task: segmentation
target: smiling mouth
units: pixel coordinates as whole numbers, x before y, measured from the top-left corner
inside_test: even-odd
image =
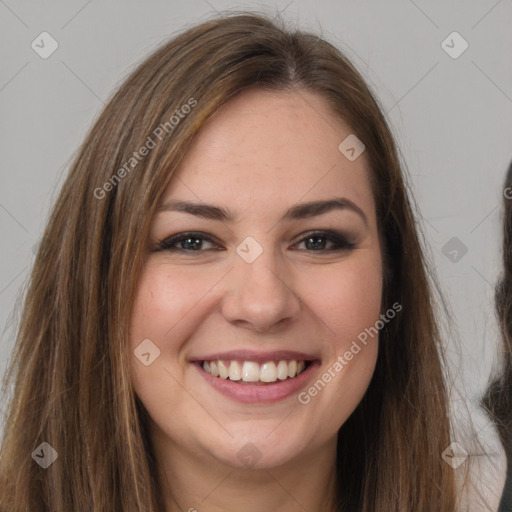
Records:
[[[221,360],[202,361],[201,366],[205,372],[217,378],[232,381],[244,385],[267,385],[282,382],[293,379],[299,375],[307,369],[312,361],[296,360],[290,360],[268,361],[261,364],[253,361],[243,361],[233,360],[229,361]]]

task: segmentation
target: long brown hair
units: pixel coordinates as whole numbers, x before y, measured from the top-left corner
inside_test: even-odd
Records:
[[[337,469],[337,511],[377,511],[454,512],[455,500],[453,470],[440,456],[450,442],[450,427],[442,364],[443,356],[423,252],[393,137],[377,102],[359,73],[340,51],[317,35],[290,30],[264,15],[242,12],[211,19],[182,33],[156,51],[133,72],[110,101],[87,136],[73,164],[51,214],[34,265],[22,315],[14,355],[5,382],[14,377],[14,391],[8,413],[0,461],[0,507],[4,512],[49,511],[121,511],[154,512],[163,510],[152,450],[146,430],[147,413],[131,388],[126,333],[140,272],[146,256],[149,223],[166,187],[200,127],[231,97],[249,88],[316,92],[323,96],[366,146],[365,154],[371,173],[386,266],[382,312],[398,301],[404,311],[381,331],[377,364],[372,381],[361,403],[339,431]],[[45,441],[59,453],[56,461],[44,470],[30,456]],[[148,145],[150,137],[156,145],[142,157],[138,149]],[[177,122],[171,118],[195,102]]]

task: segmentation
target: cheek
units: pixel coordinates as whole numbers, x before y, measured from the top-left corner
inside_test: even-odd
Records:
[[[373,375],[378,353],[378,330],[375,329],[381,313],[382,281],[382,267],[377,253],[372,254],[368,252],[356,258],[349,259],[330,269],[326,268],[316,275],[315,283],[303,284],[305,290],[308,285],[308,306],[320,320],[319,324],[327,335],[323,336],[325,353],[330,354],[322,363],[322,369],[317,380],[299,396],[300,403],[309,405],[311,416],[323,417],[324,424],[318,428],[331,436],[344,423],[360,402],[367,389]]]
[[[179,271],[170,272],[164,262],[148,262],[141,276],[131,318],[131,343],[133,348],[144,339],[148,338],[152,340],[163,349],[169,349],[169,340],[179,340],[188,334],[190,320],[193,316],[192,312],[197,308],[201,300],[215,284],[216,276],[208,275],[201,275]]]
[[[327,328],[337,353],[341,350],[367,328],[374,325],[379,317],[381,307],[382,287],[382,269],[379,259],[372,257],[361,257],[351,259],[316,273],[314,280],[304,280],[303,286],[305,301]]]
[[[165,416],[165,412],[173,402],[179,388],[176,380],[181,382],[183,377],[179,362],[180,348],[193,330],[193,312],[200,298],[206,293],[209,280],[193,279],[184,272],[170,272],[168,266],[164,262],[148,260],[139,279],[130,322],[129,344],[131,357],[132,383],[137,394],[153,418]],[[159,352],[157,357],[150,356],[152,361],[147,366],[134,356],[143,341],[150,339]],[[150,345],[149,352],[155,349]]]

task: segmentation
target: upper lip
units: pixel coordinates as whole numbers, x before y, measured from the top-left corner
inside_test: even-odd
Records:
[[[234,350],[232,351],[211,353],[201,356],[189,358],[191,362],[196,362],[222,360],[236,360],[251,361],[259,363],[284,360],[311,361],[319,359],[315,355],[300,352],[287,350],[276,350],[264,352],[249,350]]]

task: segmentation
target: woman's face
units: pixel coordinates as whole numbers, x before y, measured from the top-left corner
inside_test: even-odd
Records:
[[[150,415],[152,436],[161,449],[236,467],[271,468],[323,449],[334,453],[337,432],[362,399],[372,375],[378,351],[377,336],[362,335],[379,320],[382,288],[382,266],[375,207],[364,153],[353,161],[353,151],[342,153],[338,146],[352,133],[351,128],[333,115],[321,96],[303,90],[292,93],[251,90],[229,101],[204,125],[168,187],[151,227],[151,247],[138,286],[130,329],[134,389]]]

